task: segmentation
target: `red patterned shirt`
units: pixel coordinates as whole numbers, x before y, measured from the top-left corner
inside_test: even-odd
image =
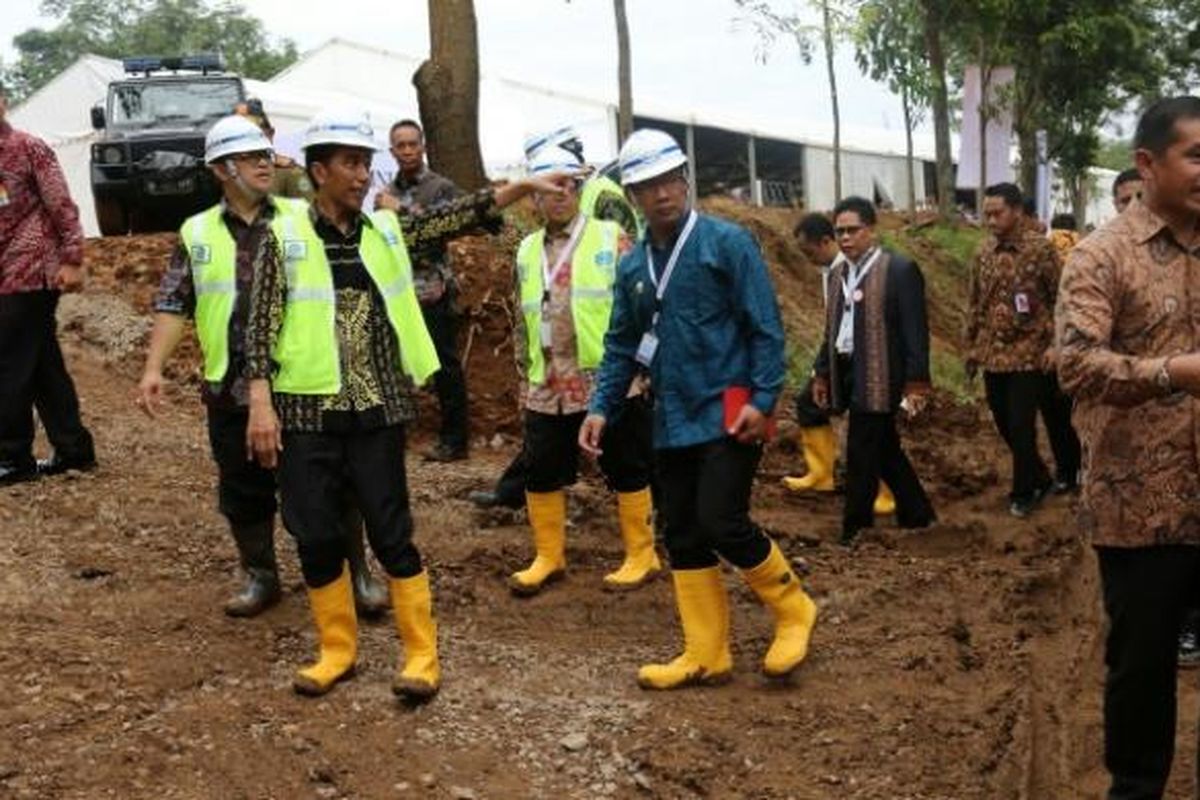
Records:
[[[81,265],[83,260],[83,236],[78,209],[70,196],[67,184],[55,154],[45,142],[29,134],[14,130],[8,123],[0,122],[0,295],[42,290],[51,286],[60,265]]]

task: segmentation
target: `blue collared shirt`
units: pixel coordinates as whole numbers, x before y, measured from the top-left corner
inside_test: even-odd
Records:
[[[654,443],[657,449],[689,447],[725,437],[723,394],[730,385],[750,388],[750,402],[763,413],[773,412],[785,378],[784,333],[773,286],[757,243],[745,228],[701,213],[679,259],[662,301],[660,317],[655,330],[659,343],[650,371],[655,402]],[[655,291],[647,260],[648,233],[620,262],[614,292],[614,305],[590,410],[612,421],[638,368],[635,357],[642,335],[650,330],[656,306]],[[662,277],[673,243],[666,250],[654,249],[654,264]]]

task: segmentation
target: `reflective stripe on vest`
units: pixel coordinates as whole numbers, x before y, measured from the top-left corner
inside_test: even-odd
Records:
[[[273,356],[280,369],[273,383],[275,392],[304,395],[333,395],[341,391],[341,370],[336,325],[336,297],[331,269],[323,245],[303,204],[301,211],[278,215],[273,225],[282,256],[287,285],[287,297],[283,321]],[[390,211],[375,212],[363,226],[358,252],[368,273],[384,301],[389,322],[398,339],[402,369],[418,385],[424,383],[440,366],[413,287],[411,265],[398,220]]]
[[[614,181],[602,175],[597,175],[584,182],[580,195],[580,212],[590,218],[596,218],[595,209],[598,201],[602,195],[608,194],[613,196],[623,205],[627,208],[636,221],[637,227],[637,232],[629,232],[631,236],[640,237],[644,230],[644,222],[642,217],[629,202],[622,188]]]
[[[189,258],[195,295],[195,327],[203,355],[203,376],[208,383],[220,383],[229,369],[229,328],[236,302],[236,244],[222,218],[222,206],[218,204],[185,220],[180,230],[181,240]]]
[[[596,369],[602,360],[604,336],[607,330],[613,303],[613,287],[618,259],[617,249],[621,230],[617,223],[588,218],[571,261],[571,309],[576,341],[578,363],[581,369]],[[543,285],[542,261],[545,232],[544,228],[526,237],[519,247],[517,260],[520,303],[524,317],[528,360],[528,379],[534,385],[545,381],[545,360],[540,336],[542,317]]]

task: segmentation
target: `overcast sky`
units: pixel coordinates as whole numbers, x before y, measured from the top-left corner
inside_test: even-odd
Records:
[[[628,0],[633,56],[635,111],[639,97],[674,110],[714,110],[761,119],[765,116],[802,128],[830,117],[829,93],[822,60],[802,65],[793,42],[781,38],[771,49],[765,65],[756,58],[759,42],[752,26],[738,20],[739,12],[733,0]],[[616,39],[611,0],[476,0],[482,69],[489,74],[576,89],[593,97],[616,94]],[[427,0],[339,0],[332,4],[299,3],[294,0],[245,0],[248,11],[263,20],[271,34],[293,39],[303,52],[334,36],[416,55],[428,53]],[[854,63],[852,46],[841,44],[837,62],[843,121],[847,124],[890,129],[902,136],[903,126],[899,100],[884,87],[863,77]],[[13,60],[12,37],[31,26],[52,27],[55,21],[38,16],[39,0],[4,0],[4,14],[0,16],[0,56]],[[777,0],[778,8],[790,8],[789,0]]]

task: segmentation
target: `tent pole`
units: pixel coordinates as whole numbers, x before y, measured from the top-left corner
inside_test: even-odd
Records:
[[[756,138],[754,134],[750,134],[747,139],[748,155],[748,167],[750,186],[750,196],[752,204],[756,206],[763,206],[763,201],[761,187],[758,178],[756,147]]]
[[[690,121],[686,127],[686,148],[689,161],[688,163],[690,204],[695,205],[698,195],[696,180],[697,169],[696,162],[696,154],[694,128]]]

